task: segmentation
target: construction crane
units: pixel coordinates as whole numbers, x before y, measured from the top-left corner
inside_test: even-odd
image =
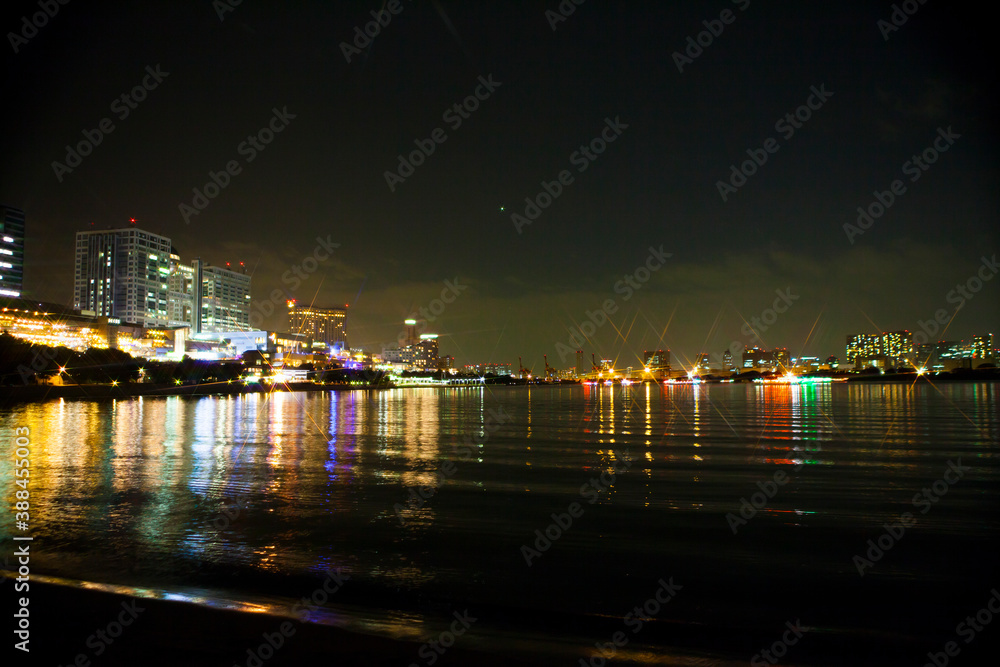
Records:
[[[519,374],[522,379],[526,378],[530,380],[530,370],[523,367],[522,360],[520,356],[518,357],[519,365]]]
[[[545,376],[546,380],[554,379],[556,375],[556,370],[548,365],[547,360],[547,355],[543,355],[544,364],[545,368]]]
[[[595,378],[598,377],[601,371],[600,367],[596,364],[596,360],[594,355],[592,352],[592,367]]]

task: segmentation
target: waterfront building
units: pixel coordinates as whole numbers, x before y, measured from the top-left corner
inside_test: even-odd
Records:
[[[300,305],[293,300],[289,300],[289,330],[309,336],[316,342],[323,342],[332,350],[343,350],[348,349],[346,329],[346,322],[347,306],[330,308]]]
[[[972,358],[978,363],[985,363],[989,360],[991,361],[995,359],[994,348],[994,337],[992,333],[973,336],[970,343],[970,347],[972,352]]]
[[[470,373],[482,376],[490,375],[503,376],[508,376],[512,375],[512,368],[510,363],[486,363],[465,365],[463,369],[466,373]]]
[[[243,271],[236,271],[228,267],[219,267],[204,263],[199,259],[193,260],[194,285],[201,288],[200,296],[196,296],[194,302],[194,315],[195,329],[197,333],[208,333],[228,331],[246,331],[250,329],[251,277]]]
[[[25,217],[24,212],[20,209],[0,204],[0,297],[15,298],[21,297],[23,285]]]
[[[651,372],[660,371],[669,372],[671,365],[671,354],[669,349],[665,350],[659,349],[660,350],[644,351],[643,359],[644,367],[650,369]]]
[[[875,334],[858,333],[847,336],[846,357],[848,363],[853,364],[855,368],[874,367],[884,368],[913,363],[914,355],[913,336],[912,332],[905,330]]]
[[[84,231],[76,233],[74,288],[74,308],[85,315],[112,317],[127,323],[147,327],[165,326],[169,323],[168,302],[168,277],[170,273],[171,242],[169,238],[135,227],[97,231]]]
[[[170,256],[170,271],[167,283],[168,322],[170,326],[189,326],[191,331],[195,331],[194,309],[195,293],[194,285],[195,277],[193,266],[181,264],[179,255],[172,249]]]
[[[725,350],[722,355],[722,364],[723,370],[728,371],[732,371],[734,368],[732,354],[729,350]]]
[[[439,356],[438,335],[433,333],[429,334],[420,334],[420,339],[415,348],[414,364],[422,370],[430,370],[436,368]]]

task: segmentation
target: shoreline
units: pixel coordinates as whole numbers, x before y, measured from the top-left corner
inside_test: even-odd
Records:
[[[30,581],[31,620],[30,653],[9,649],[12,655],[37,665],[44,660],[60,665],[74,665],[82,654],[92,665],[134,665],[174,667],[264,667],[318,665],[426,664],[418,653],[426,642],[359,633],[331,625],[311,623],[265,612],[215,608],[192,602],[152,597],[139,597],[117,592],[34,579]],[[444,664],[474,664],[488,667],[510,665],[537,667],[551,664],[552,656],[531,657],[514,651],[490,652],[464,647],[458,642],[439,657]],[[119,638],[106,644],[95,636],[96,631],[105,630],[123,614],[123,609],[134,610]],[[286,635],[271,657],[261,660],[268,650],[257,651],[270,635],[273,639],[283,628]],[[258,652],[255,660],[249,652]]]
[[[581,386],[579,382],[528,383],[524,382],[495,382],[482,385],[426,385],[416,384],[380,386],[320,385],[308,382],[269,385],[216,383],[188,385],[156,385],[140,383],[117,385],[46,385],[0,386],[0,401],[7,403],[36,402],[59,398],[99,400],[165,396],[235,396],[276,392],[374,391],[411,388],[465,388],[471,386],[500,386],[536,388],[545,387],[559,388]],[[849,383],[882,384],[932,384],[936,382],[953,383],[989,383],[1000,382],[1000,373],[990,372],[978,377],[974,374],[943,374],[939,376],[916,376],[912,374],[851,376],[844,379]],[[714,379],[701,381],[700,385],[729,384],[755,384],[747,379],[730,382]],[[689,382],[678,382],[675,386],[686,386]],[[656,380],[647,384],[664,384]]]

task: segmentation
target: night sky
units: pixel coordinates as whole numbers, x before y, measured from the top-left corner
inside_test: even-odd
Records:
[[[643,350],[666,347],[681,361],[756,340],[741,332],[744,318],[761,317],[785,289],[798,298],[761,334],[764,346],[787,346],[793,355],[843,356],[845,334],[910,329],[957,305],[948,293],[974,276],[998,248],[997,108],[991,20],[979,9],[930,0],[885,38],[877,23],[894,12],[890,2],[584,2],[552,28],[559,2],[401,1],[390,22],[347,62],[343,48],[383,5],[372,2],[244,2],[219,15],[224,3],[200,2],[68,3],[15,52],[9,33],[22,31],[22,17],[40,11],[36,3],[13,3],[4,15],[4,114],[0,201],[26,211],[25,295],[42,301],[71,302],[74,232],[129,223],[171,237],[184,262],[198,257],[215,264],[244,261],[252,272],[256,308],[277,288],[285,297],[327,306],[349,304],[349,342],[376,352],[396,342],[402,320],[432,306],[450,281],[464,287],[425,330],[440,333],[441,352],[463,363],[498,361],[565,367],[556,344],[570,345],[569,328],[614,299],[615,312],[583,348],[636,367]],[[960,339],[1000,329],[999,278],[968,298],[943,338]],[[240,172],[188,223],[179,208],[234,159]],[[107,117],[115,128],[70,172],[56,174],[53,165]],[[389,187],[385,175],[439,127],[445,138],[411,175]],[[898,178],[905,188],[881,217],[852,239],[844,229]],[[512,219],[565,169],[572,180],[530,225],[517,226]],[[680,71],[674,56],[725,10],[731,22]],[[751,150],[768,158],[725,202],[718,187]],[[281,278],[315,252],[318,237],[340,244],[331,257],[299,281]],[[672,255],[636,289],[615,289],[659,247]],[[295,117],[260,151],[241,144],[271,122],[275,109]],[[814,89],[831,92],[792,133],[775,123],[809,101]],[[499,83],[466,119],[445,112],[477,91],[481,78]],[[602,134],[608,120],[619,125],[613,141],[593,161],[573,154]],[[925,172],[904,164],[934,145],[940,130],[953,137]],[[114,101],[144,81],[156,86],[132,109]],[[279,306],[266,325],[287,327]]]

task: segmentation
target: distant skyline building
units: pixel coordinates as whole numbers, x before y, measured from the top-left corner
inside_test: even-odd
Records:
[[[170,257],[170,273],[168,277],[168,326],[189,326],[192,332],[195,331],[194,309],[195,293],[194,285],[195,275],[193,266],[182,264],[177,253],[172,251]]]
[[[671,367],[671,354],[669,349],[658,349],[660,350],[644,351],[643,359],[644,367],[648,368],[652,371],[669,371]]]
[[[23,289],[24,244],[25,230],[25,215],[22,209],[0,204],[0,296],[20,299]]]
[[[787,348],[775,348],[771,350],[756,347],[750,348],[745,348],[742,357],[742,368],[762,372],[789,372],[791,368],[791,358]]]
[[[994,358],[994,335],[991,333],[972,337],[970,345],[973,355],[973,359],[981,361]]]
[[[196,296],[194,303],[195,323],[195,333],[210,333],[232,331],[250,331],[251,277],[244,272],[237,271],[204,263],[199,257],[193,261],[194,278],[193,285],[201,287],[200,299]]]
[[[508,376],[512,375],[512,368],[510,363],[504,363],[492,362],[494,363],[471,364],[465,365],[463,369],[465,372],[472,373],[482,376],[490,375],[503,376]]]
[[[305,334],[317,342],[321,341],[333,349],[348,349],[346,326],[347,307],[337,307],[327,308],[299,305],[293,299],[289,303],[289,331]]]
[[[696,370],[701,372],[710,370],[710,355],[706,353],[702,353],[698,355],[696,365]]]
[[[119,318],[121,321],[147,327],[164,326],[168,324],[168,280],[170,272],[171,243],[169,238],[135,227],[97,231],[81,231],[76,234],[74,287],[74,308],[82,313]]]
[[[437,339],[439,335],[431,333],[432,334],[420,334],[420,341],[415,347],[416,351],[414,361],[415,365],[423,369],[435,369],[438,363],[439,349]]]
[[[902,363],[912,363],[914,356],[913,336],[912,332],[905,330],[875,334],[868,334],[864,333],[848,335],[846,345],[846,361],[858,368],[874,366],[879,367],[896,366]]]

